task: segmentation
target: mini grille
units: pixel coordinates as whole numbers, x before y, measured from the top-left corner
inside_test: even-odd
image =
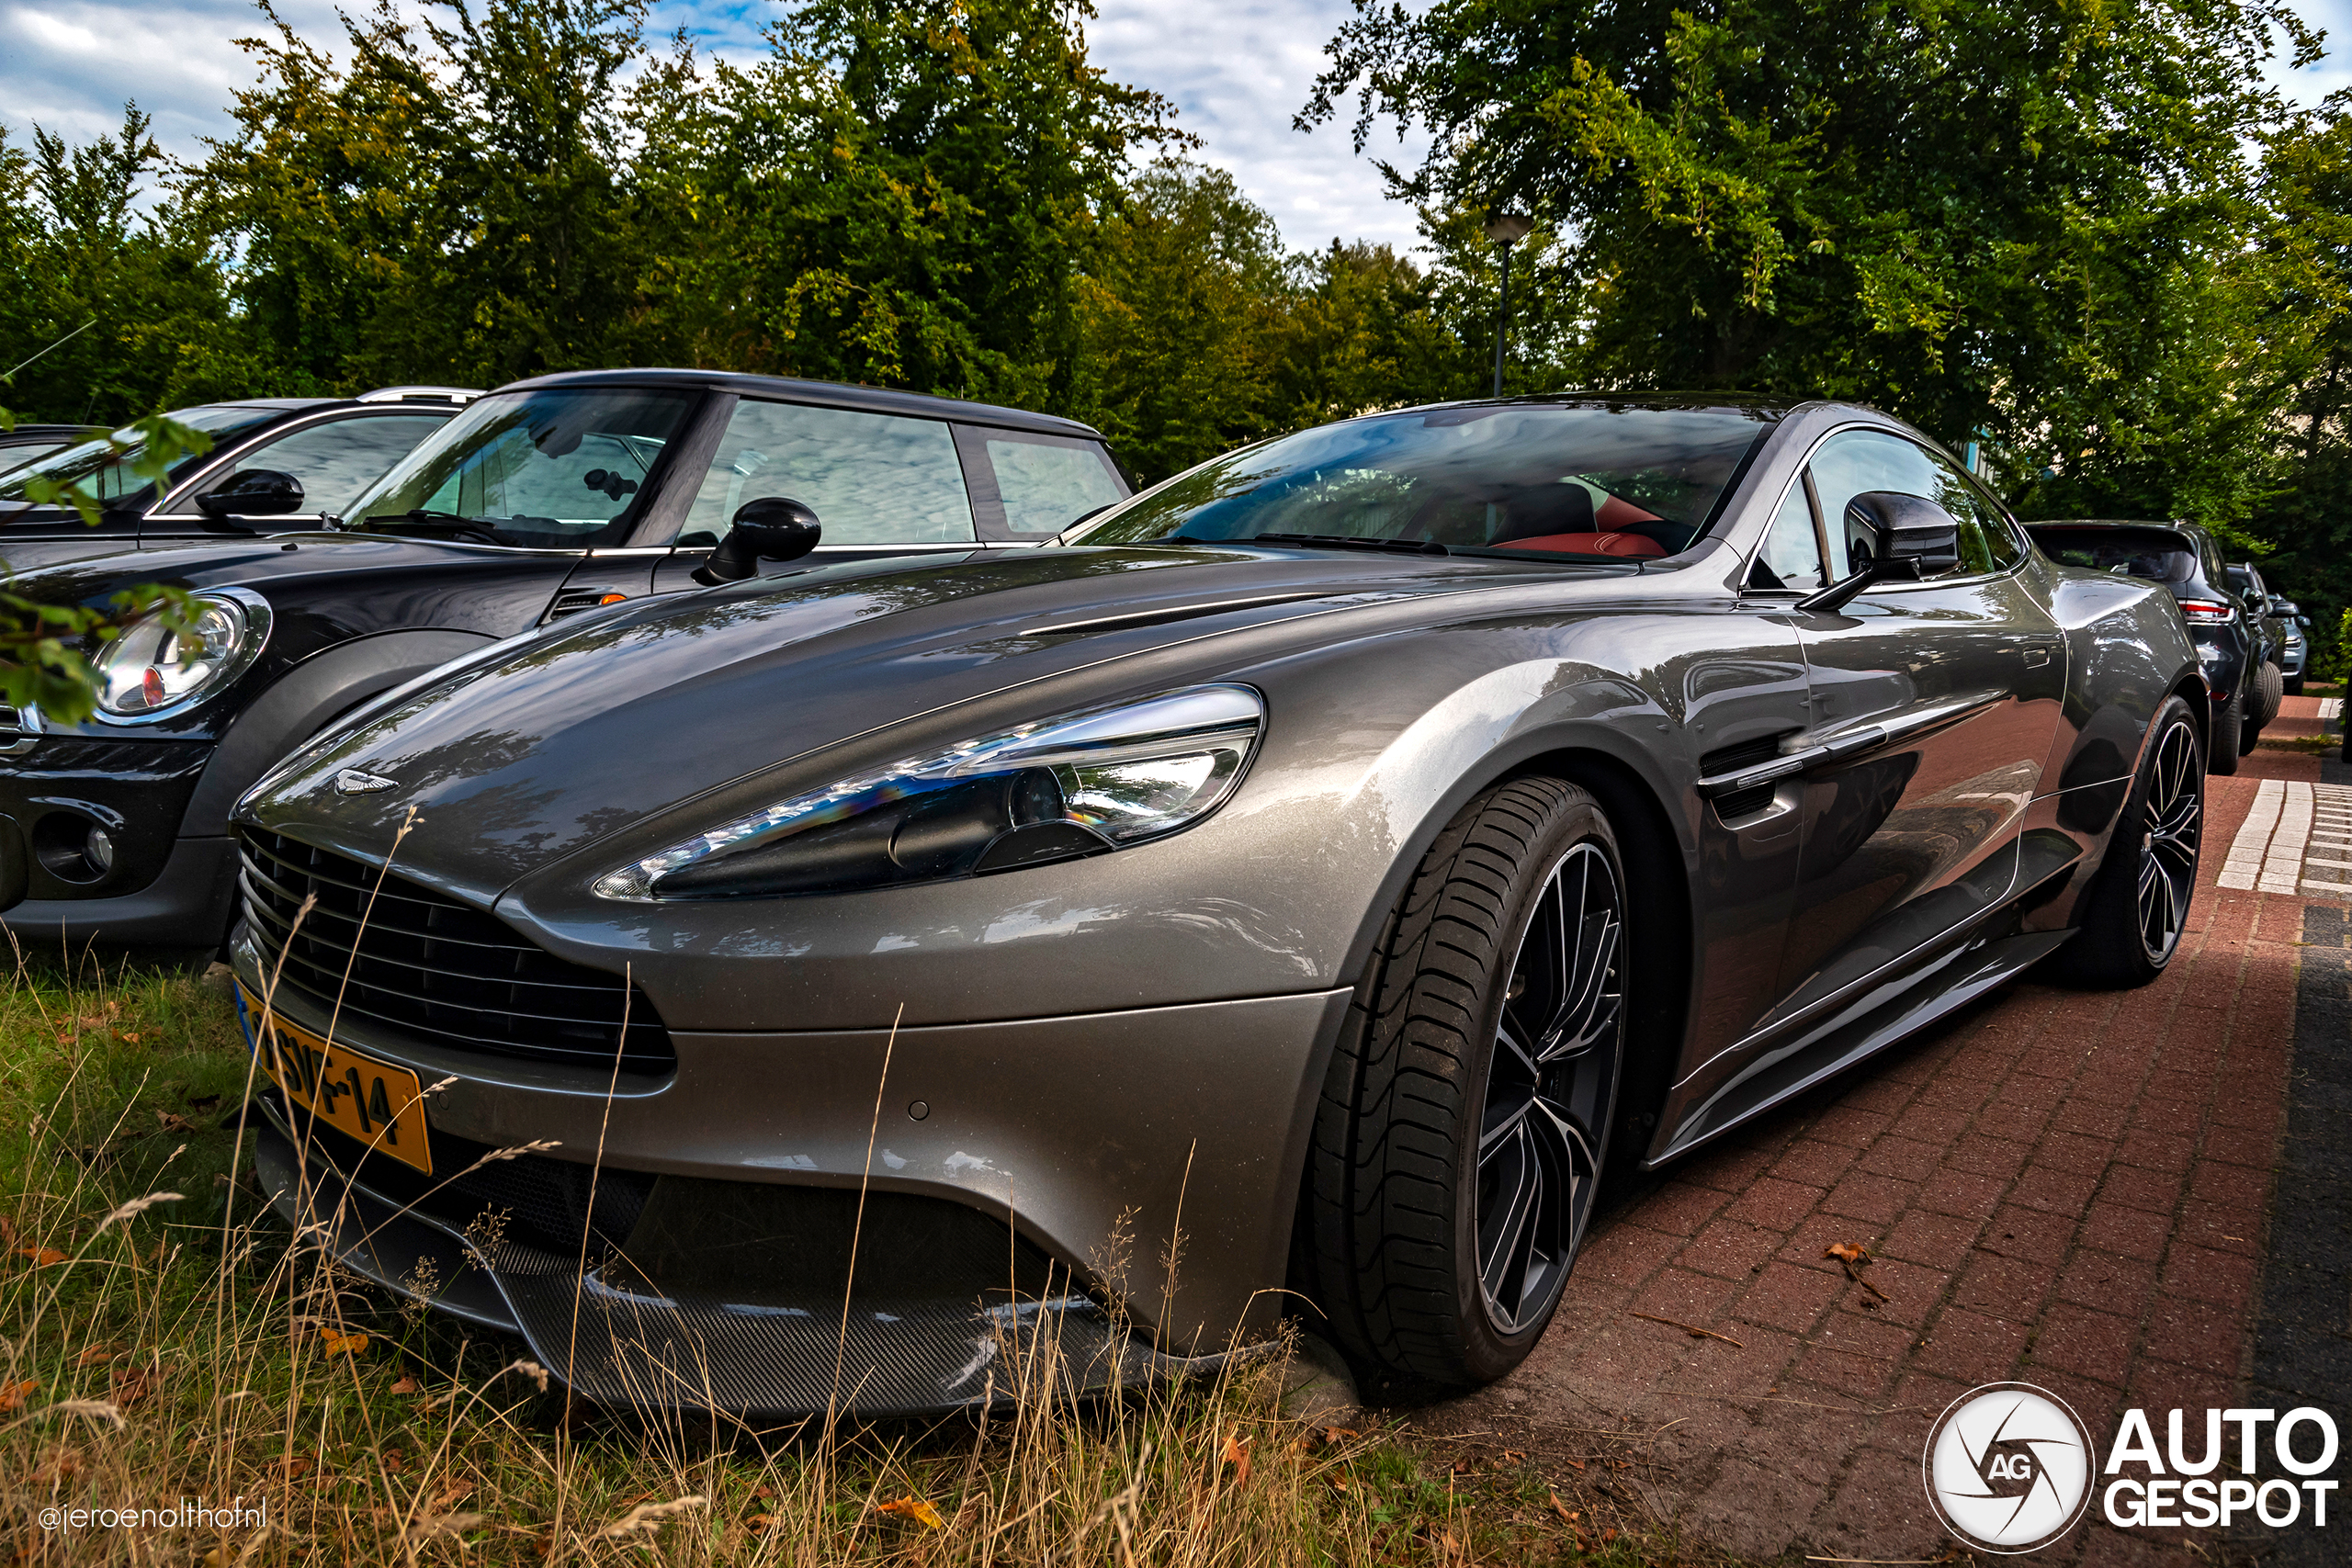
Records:
[[[277,834],[241,830],[244,911],[280,992],[302,997],[322,1010],[387,1027],[407,1036],[465,1051],[611,1066],[619,1045],[621,1071],[665,1073],[676,1060],[667,1030],[641,989],[626,988],[620,976],[571,964],[529,943],[497,919],[358,861]],[[297,930],[295,918],[305,897],[318,899]],[[628,1040],[621,1047],[625,1008]]]

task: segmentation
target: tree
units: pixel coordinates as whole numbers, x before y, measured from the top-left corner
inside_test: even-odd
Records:
[[[167,201],[142,214],[138,208],[163,157],[149,134],[151,118],[127,104],[120,130],[77,148],[36,125],[30,155],[12,146],[0,127],[0,343],[8,346],[0,372],[15,367],[8,400],[62,422],[113,425],[152,410],[212,394],[215,379],[207,350],[233,329],[221,285],[221,259],[178,208]]]
[[[1359,91],[1358,145],[1378,116],[1428,126],[1433,151],[1419,169],[1387,171],[1395,192],[1443,206],[1522,205],[1557,226],[1574,246],[1559,283],[1581,294],[1589,378],[1608,386],[1715,388],[1861,399],[1890,409],[1951,443],[1990,442],[2030,508],[2193,513],[2223,525],[2249,515],[2266,486],[2267,420],[2244,250],[2256,225],[2256,190],[2244,144],[2281,126],[2286,111],[2258,75],[2276,27],[2307,62],[2318,41],[2283,6],[2241,0],[2177,6],[2077,7],[2037,0],[1708,0],[1696,4],[1442,0],[1423,14],[1360,0],[1299,122],[1328,121]]]
[[[2280,435],[2283,478],[2280,492],[2256,513],[2251,528],[2273,547],[2263,561],[2264,573],[2309,615],[2319,661],[2340,674],[2350,673],[2342,629],[2352,604],[2352,95],[2338,95],[2271,144],[2266,163],[2270,222],[2262,249],[2273,279],[2272,334],[2291,371],[2291,391]]]
[[[666,253],[647,285],[688,345],[726,364],[1059,409],[1073,397],[1079,334],[1079,281],[1101,211],[1116,200],[1131,147],[1172,140],[1164,98],[1107,81],[1085,55],[1086,0],[806,0],[770,28],[771,55],[746,71],[718,63],[707,86],[700,64],[683,53],[651,75],[634,106],[634,124],[646,148],[645,204],[684,244]]]

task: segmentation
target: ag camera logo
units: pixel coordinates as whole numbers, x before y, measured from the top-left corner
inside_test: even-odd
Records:
[[[1929,1432],[1922,1459],[1926,1492],[1942,1522],[1956,1537],[1986,1552],[2007,1554],[2031,1551],[2061,1537],[2081,1518],[2091,1499],[2094,1460],[2090,1434],[2079,1417],[2058,1397],[2029,1383],[2003,1382],[1975,1388],[1945,1409]]]

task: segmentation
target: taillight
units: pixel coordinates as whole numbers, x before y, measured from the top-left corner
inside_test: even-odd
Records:
[[[2220,622],[2229,620],[2232,609],[2226,603],[2211,601],[2185,599],[2178,602],[2186,618],[2196,621]]]

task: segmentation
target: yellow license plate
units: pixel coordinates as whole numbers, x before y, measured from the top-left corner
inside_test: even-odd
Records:
[[[311,1111],[328,1125],[430,1176],[433,1170],[419,1076],[413,1071],[382,1062],[320,1036],[262,1007],[248,990],[243,997],[260,1044],[264,1068],[293,1104]]]

